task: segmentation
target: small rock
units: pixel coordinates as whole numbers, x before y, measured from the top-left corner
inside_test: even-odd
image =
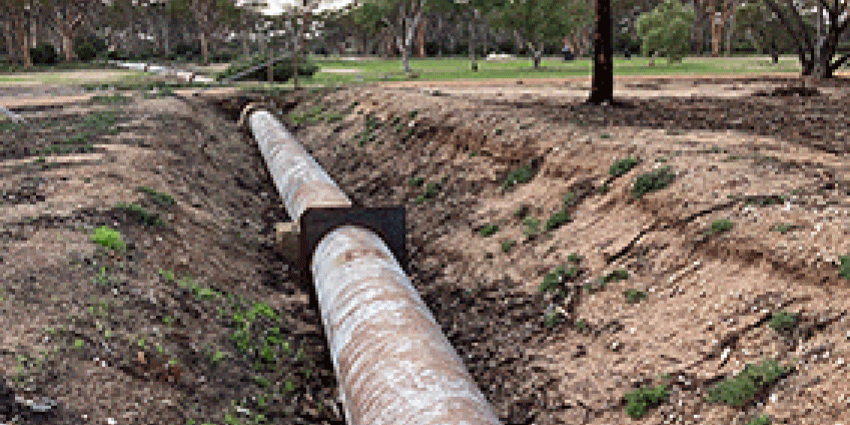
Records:
[[[113,418],[107,418],[107,424],[110,425],[116,425],[118,421]]]

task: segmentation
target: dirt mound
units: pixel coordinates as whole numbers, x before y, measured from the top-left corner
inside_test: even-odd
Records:
[[[817,134],[832,128],[839,132],[845,105],[839,92],[812,103],[787,97],[782,103],[710,98],[628,99],[626,107],[588,106],[581,100],[525,100],[518,96],[465,98],[435,84],[444,97],[404,89],[369,87],[320,94],[282,116],[350,197],[365,205],[405,204],[408,208],[414,281],[505,423],[746,423],[765,414],[775,423],[832,423],[848,416],[847,385],[841,378],[850,349],[847,318],[848,252],[850,168],[844,156],[846,137],[833,137],[827,150]],[[764,81],[735,81],[742,87]],[[530,159],[542,159],[535,173]],[[820,120],[801,118],[816,113]],[[770,125],[747,126],[760,120]]]

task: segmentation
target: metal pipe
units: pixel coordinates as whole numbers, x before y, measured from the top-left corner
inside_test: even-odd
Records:
[[[435,320],[386,244],[371,230],[353,226],[342,226],[328,233],[321,241],[313,254],[311,265],[316,293],[347,420],[350,425],[455,424],[473,425],[500,424],[498,419]],[[326,206],[350,206],[351,202],[317,163],[268,111],[257,110],[249,114],[248,122],[287,210],[294,221],[308,208]]]

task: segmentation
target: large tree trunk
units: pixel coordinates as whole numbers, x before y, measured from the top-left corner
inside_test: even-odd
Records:
[[[64,27],[62,31],[60,31],[60,35],[62,43],[62,48],[65,57],[65,61],[69,62],[75,59],[76,56],[74,48],[73,40],[66,25],[64,23],[59,26]]]
[[[13,21],[11,16],[7,16],[3,21],[5,44],[8,57],[10,63],[20,59],[15,43],[14,36],[14,29]]]
[[[426,56],[425,47],[425,32],[427,25],[427,19],[423,17],[423,18],[419,23],[417,32],[417,55],[419,58],[423,58]]]
[[[613,103],[613,62],[612,58],[613,50],[612,45],[611,0],[596,0],[596,34],[594,38],[594,60],[591,95],[587,102],[594,104],[600,104],[604,102]]]
[[[15,30],[21,58],[22,58],[25,69],[31,69],[33,66],[32,60],[30,54],[29,37],[28,35],[29,29],[27,25],[27,19],[23,12],[18,12],[15,18]]]
[[[209,36],[206,29],[200,29],[200,38],[202,58],[202,65],[209,65],[209,39],[208,41]]]
[[[475,19],[471,19],[468,23],[469,36],[468,43],[468,47],[470,62],[470,64],[472,71],[477,72],[478,70],[478,66],[476,62],[475,41]],[[477,15],[477,9],[473,12]]]

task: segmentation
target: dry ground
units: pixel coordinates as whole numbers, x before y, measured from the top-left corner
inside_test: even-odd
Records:
[[[848,280],[841,276],[840,256],[850,255],[850,163],[847,157],[850,84],[844,79],[823,84],[815,96],[772,96],[774,88],[797,84],[791,76],[756,79],[623,79],[618,85],[619,107],[584,105],[587,81],[472,87],[459,84],[411,83],[293,94],[271,100],[298,137],[356,203],[371,206],[406,204],[412,279],[505,424],[745,424],[764,414],[774,423],[836,425],[850,418]],[[20,398],[5,415],[22,423],[256,423],[342,423],[317,316],[310,306],[308,289],[296,283],[297,265],[275,247],[274,223],[287,219],[252,141],[233,126],[243,99],[193,97],[144,99],[137,94],[127,103],[106,105],[84,102],[45,111],[23,112],[34,123],[27,129],[1,125],[0,260],[2,264],[3,375]],[[113,251],[90,241],[93,231],[104,224],[120,231],[128,247]],[[643,175],[669,167],[669,185],[636,197],[632,190]],[[632,398],[640,389],[661,386],[668,391],[642,415]],[[25,402],[45,397],[57,403],[46,413],[35,413]],[[615,177],[609,167],[630,156],[636,166]],[[566,272],[542,292],[544,277],[560,265]],[[530,173],[507,188],[508,174],[526,165]],[[748,363],[745,375],[765,374],[732,389]],[[569,219],[544,229],[556,212]],[[707,402],[709,394],[734,397],[728,401]],[[486,225],[499,225],[494,234],[484,237]]]

